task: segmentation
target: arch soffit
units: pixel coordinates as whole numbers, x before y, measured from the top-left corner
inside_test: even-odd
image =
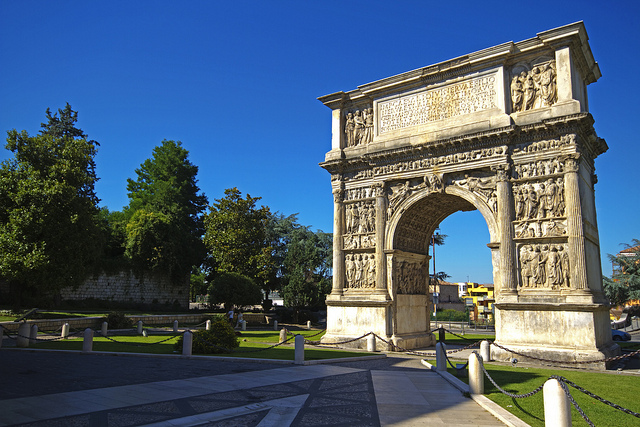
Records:
[[[464,199],[455,203],[448,209],[440,206],[436,210],[429,227],[427,239],[437,226],[446,218],[452,214],[459,211],[470,211],[476,209],[480,212],[484,219],[489,231],[491,242],[497,242],[499,230],[496,215],[484,201],[474,193],[465,188],[454,185],[446,186],[443,193],[435,193],[425,189],[418,191],[414,193],[399,204],[395,211],[389,219],[389,230],[385,238],[385,249],[390,250],[394,249],[394,239],[399,228],[404,220],[410,215],[423,208],[422,203],[427,203],[432,200],[436,204],[441,204],[443,194],[450,202],[454,198]]]

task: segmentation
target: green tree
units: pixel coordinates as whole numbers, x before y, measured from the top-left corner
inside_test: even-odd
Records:
[[[323,305],[326,296],[331,290],[332,244],[332,235],[328,233],[310,231],[308,227],[298,226],[291,231],[288,240],[287,248],[282,270],[283,274],[283,285],[281,290],[285,305],[297,308],[306,307],[317,308]]]
[[[622,305],[631,300],[636,300],[640,299],[640,240],[634,238],[631,244],[622,244],[627,248],[616,256],[609,254],[608,256],[614,266],[614,272],[611,277],[604,277],[603,282],[604,291],[612,305]]]
[[[197,182],[198,167],[191,163],[188,158],[188,151],[182,147],[182,143],[168,140],[164,140],[161,145],[154,148],[152,158],[145,160],[136,171],[137,180],[128,179],[127,189],[130,202],[123,213],[126,220],[125,253],[137,269],[157,271],[168,274],[175,280],[182,280],[190,274],[193,266],[200,265],[205,255],[205,251],[202,239],[204,229],[202,216],[208,203],[206,196],[200,192]]]
[[[270,211],[268,207],[262,206],[258,208],[255,204],[261,199],[252,197],[248,193],[245,199],[237,188],[226,189],[224,198],[216,199],[204,219],[205,230],[204,241],[208,254],[206,265],[212,278],[217,274],[225,272],[234,272],[249,277],[262,288],[272,278],[274,266],[272,258],[272,249],[267,238],[266,225],[270,216]]]
[[[232,272],[226,272],[218,275],[209,287],[209,301],[213,304],[223,304],[229,309],[235,306],[246,306],[258,304],[262,301],[262,293],[259,286],[254,283],[250,278],[241,274]]]
[[[80,285],[96,267],[103,241],[99,223],[98,199],[95,193],[94,186],[97,180],[94,157],[97,153],[98,142],[87,139],[85,133],[75,127],[77,113],[67,104],[65,108],[52,115],[49,109],[46,113],[48,121],[43,124],[39,135],[31,136],[25,131],[9,130],[5,148],[13,152],[13,157],[2,162],[0,169],[0,276],[10,284],[12,295],[17,305],[46,301],[51,297],[58,299],[60,288]]]

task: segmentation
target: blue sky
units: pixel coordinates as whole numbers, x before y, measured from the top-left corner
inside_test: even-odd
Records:
[[[127,204],[126,181],[164,138],[182,141],[199,170],[199,185],[211,201],[223,196],[224,189],[235,186],[283,214],[299,213],[300,223],[331,232],[333,211],[329,174],[318,166],[330,148],[330,112],[316,98],[506,42],[531,38],[541,31],[584,20],[593,53],[604,76],[589,87],[589,101],[598,134],[605,139],[611,149],[596,160],[597,175],[596,196],[604,275],[612,273],[605,254],[619,251],[619,244],[640,236],[637,214],[640,201],[634,188],[640,148],[635,128],[639,114],[638,89],[631,77],[640,68],[639,3],[632,1],[601,2],[589,1],[483,2],[373,1],[54,1],[0,1],[0,132],[15,129],[36,133],[48,107],[55,111],[69,102],[79,113],[79,127],[101,144],[97,158],[98,192],[102,205],[117,211]],[[437,249],[437,269],[448,272],[454,281],[492,282],[488,229],[479,212],[453,214],[441,224],[441,232],[450,236],[445,246]],[[0,148],[0,161],[11,154]]]

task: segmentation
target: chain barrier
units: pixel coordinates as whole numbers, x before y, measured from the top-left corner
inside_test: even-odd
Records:
[[[558,377],[557,379],[567,384],[590,397],[616,409],[635,417],[640,418],[640,413],[632,411],[621,406],[611,402],[593,393],[581,387],[569,380],[563,377]]]
[[[523,394],[515,394],[508,392],[499,386],[495,381],[490,375],[486,369],[483,362],[482,356],[475,351],[473,352],[477,357],[480,365],[485,375],[496,388],[502,393],[512,398],[525,398],[530,397],[540,392],[543,388],[544,384],[538,387],[530,392]]]
[[[593,360],[573,361],[563,361],[560,363],[566,364],[579,364],[604,363],[626,359],[634,356],[640,354],[640,350],[636,350],[636,351],[622,355],[608,358],[598,359]],[[541,358],[526,354],[507,348],[496,343],[492,341],[492,345],[493,345],[501,349],[519,356],[528,358],[544,362],[553,363],[559,363],[557,360],[553,360],[549,359]]]
[[[563,377],[553,375],[548,378],[554,378],[559,381],[559,383],[565,394],[569,400],[576,410],[590,427],[595,427],[595,426],[577,403],[571,394],[565,382]]]
[[[260,349],[250,350],[238,350],[230,349],[223,347],[217,345],[194,334],[193,337],[200,342],[213,347],[224,351],[228,353],[254,353],[269,350],[284,344],[291,340],[295,338],[295,335],[282,342],[277,343],[271,346]]]
[[[344,341],[340,342],[324,343],[319,342],[321,341],[310,341],[306,339],[305,340],[305,344],[307,344],[315,346],[333,346],[350,343],[359,340],[368,336],[372,334],[377,337],[377,335],[372,332],[370,332],[366,334],[359,337]]]
[[[6,330],[7,337],[10,339],[16,340],[17,338],[21,338],[43,342],[56,341],[60,341],[69,337],[65,337],[59,336],[61,337],[47,338],[49,339],[36,337],[31,339],[31,336],[27,336],[21,335],[17,332],[15,332],[13,338],[11,335],[12,331],[2,325],[0,325],[5,332]],[[67,335],[72,336],[79,335],[79,332],[75,333]],[[49,334],[48,332],[38,331],[45,334]]]
[[[114,343],[126,345],[138,347],[144,347],[163,343],[182,335],[184,332],[169,336],[169,337],[163,340],[151,343],[130,343],[126,342],[118,341],[105,335],[103,335],[101,331],[95,330],[94,332],[100,336]]]

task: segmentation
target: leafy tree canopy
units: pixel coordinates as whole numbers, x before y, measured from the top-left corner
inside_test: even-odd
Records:
[[[258,304],[262,301],[262,293],[259,286],[254,283],[250,278],[238,273],[226,272],[218,275],[209,288],[209,293],[210,303],[217,304],[221,303],[230,308],[234,306],[246,306]]]
[[[266,225],[270,217],[270,209],[264,206],[257,207],[256,203],[261,199],[252,197],[248,193],[244,199],[241,192],[236,188],[226,189],[224,198],[216,199],[204,219],[205,229],[204,242],[208,252],[207,266],[212,276],[224,272],[234,272],[249,277],[262,287],[273,274],[272,248],[267,238]]]
[[[97,142],[88,140],[83,132],[75,126],[77,115],[68,104],[54,114],[47,110],[48,121],[43,124],[39,135],[31,136],[25,131],[9,130],[5,148],[13,152],[13,157],[0,164],[0,271],[0,275],[11,284],[13,294],[18,300],[34,296],[42,301],[46,297],[55,296],[62,287],[77,285],[83,282],[96,265],[101,249],[102,241],[98,219],[97,197],[94,188],[97,179],[94,158],[97,153]]]
[[[605,277],[603,283],[605,293],[613,305],[622,305],[631,300],[640,300],[640,240],[634,238],[631,244],[624,244],[627,250],[623,251],[616,256],[609,254],[608,256],[614,266],[614,272],[611,278]]]
[[[202,216],[208,202],[206,196],[200,192],[196,176],[199,168],[188,160],[188,151],[182,147],[182,143],[168,140],[164,140],[161,145],[154,148],[152,157],[144,161],[136,171],[137,180],[128,179],[127,189],[130,203],[125,209],[121,219],[127,220],[123,245],[126,249],[126,255],[138,269],[159,271],[170,274],[172,278],[182,280],[189,276],[193,265],[200,265],[205,254],[201,238],[204,230]]]

